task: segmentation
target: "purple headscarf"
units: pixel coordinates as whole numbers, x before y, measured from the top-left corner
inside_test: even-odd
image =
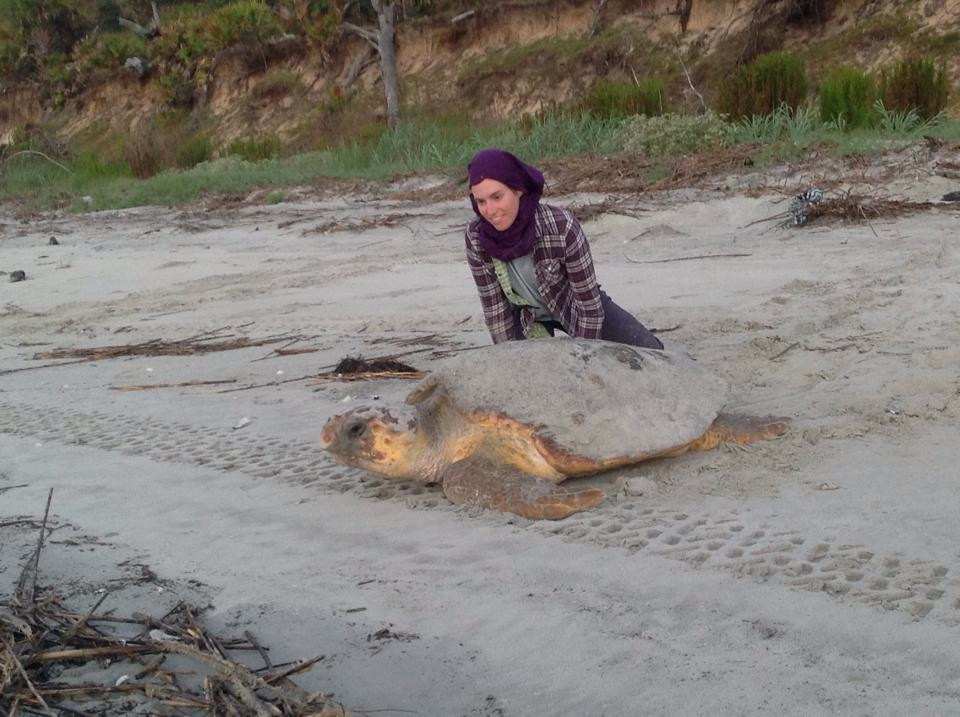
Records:
[[[540,171],[520,160],[511,153],[498,149],[486,149],[477,153],[468,165],[469,186],[473,186],[486,179],[494,179],[513,189],[522,191],[517,217],[511,226],[501,232],[482,216],[472,194],[470,198],[473,209],[480,218],[479,233],[480,245],[490,255],[503,261],[508,261],[530,253],[536,241],[536,228],[535,215],[544,187],[544,177]]]

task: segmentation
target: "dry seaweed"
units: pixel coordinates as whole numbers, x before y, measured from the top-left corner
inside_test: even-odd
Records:
[[[403,379],[418,379],[423,377],[427,374],[391,357],[382,357],[370,359],[365,359],[359,356],[355,357],[346,356],[331,371],[319,374],[313,378],[320,380],[334,380],[351,381],[398,378]]]

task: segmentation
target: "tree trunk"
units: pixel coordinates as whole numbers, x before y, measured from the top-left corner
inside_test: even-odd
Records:
[[[399,111],[399,85],[396,61],[395,38],[396,6],[393,0],[370,0],[373,7],[377,13],[379,26],[377,45],[380,57],[381,71],[386,101],[387,127],[392,130],[396,128]]]

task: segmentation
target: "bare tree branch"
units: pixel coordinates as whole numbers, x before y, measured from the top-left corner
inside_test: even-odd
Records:
[[[699,99],[700,107],[700,113],[704,114],[708,111],[703,96],[694,86],[687,67],[683,59],[678,41],[675,45],[677,55],[690,88]]]
[[[594,8],[593,13],[590,31],[588,36],[593,37],[599,27],[601,14],[602,11],[608,0],[599,0]]]
[[[451,24],[455,25],[476,15],[476,10],[469,10],[459,14],[455,16],[451,19]]]
[[[343,22],[342,27],[347,30],[356,34],[366,40],[373,48],[379,52],[378,39],[377,33],[367,28],[361,27],[349,22]]]
[[[151,0],[152,16],[151,24],[143,26],[131,20],[122,17],[118,18],[119,25],[139,35],[148,39],[158,36],[161,32],[161,22],[157,6],[155,1]]]

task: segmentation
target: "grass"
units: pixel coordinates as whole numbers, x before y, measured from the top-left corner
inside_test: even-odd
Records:
[[[37,154],[9,154],[5,162],[0,157],[0,199],[16,199],[40,208],[67,208],[80,211],[148,205],[175,205],[190,202],[205,194],[248,192],[256,188],[268,188],[267,202],[281,201],[285,187],[307,184],[321,177],[383,180],[400,174],[433,172],[459,176],[475,151],[492,146],[503,147],[530,162],[585,155],[608,156],[645,151],[637,141],[636,122],[625,120],[558,114],[531,121],[481,126],[471,125],[465,118],[452,116],[438,121],[405,122],[394,133],[383,133],[364,142],[324,151],[250,161],[234,156],[214,159],[185,170],[171,169],[144,180],[134,179],[126,162],[103,162],[91,154],[81,154],[60,167]],[[802,158],[812,146],[837,156],[868,155],[899,148],[928,136],[960,141],[960,121],[938,117],[926,122],[904,113],[887,112],[880,128],[847,130],[834,124],[821,122],[813,109],[803,108],[795,112],[782,108],[773,114],[727,125],[715,133],[714,145],[757,144],[756,165]],[[677,145],[671,151],[685,153],[710,147]],[[657,138],[667,131],[658,125]]]

